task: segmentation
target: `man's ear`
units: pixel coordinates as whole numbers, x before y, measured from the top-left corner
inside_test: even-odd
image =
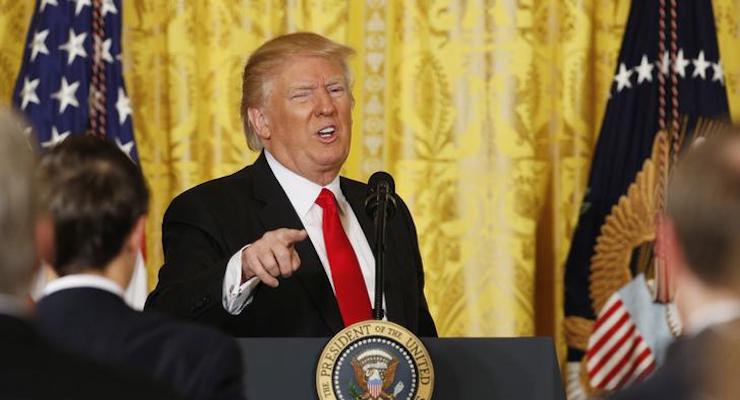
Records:
[[[135,254],[137,254],[141,247],[145,232],[145,225],[146,217],[142,215],[136,222],[126,243],[127,250]]]
[[[40,264],[50,265],[54,265],[55,250],[54,225],[51,217],[47,215],[40,215],[36,222],[35,233],[36,255]]]
[[[668,263],[675,273],[680,274],[685,273],[687,268],[685,255],[674,223],[667,215],[661,214],[658,219],[656,226],[656,232],[660,239],[658,250]]]
[[[269,122],[266,115],[262,110],[258,108],[254,108],[250,107],[247,111],[248,116],[250,124],[254,128],[255,132],[260,139],[265,140],[269,140],[270,136]]]

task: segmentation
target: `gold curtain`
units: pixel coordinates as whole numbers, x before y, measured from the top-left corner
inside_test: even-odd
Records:
[[[553,335],[562,346],[563,266],[586,182],[592,151],[601,121],[629,7],[629,0],[593,1],[526,0],[426,1],[353,0],[169,1],[126,0],[124,10],[124,59],[128,90],[134,106],[135,132],[142,164],[154,195],[147,230],[147,256],[152,286],[162,260],[160,224],[165,207],[175,195],[200,182],[235,171],[256,158],[246,147],[239,116],[241,68],[248,54],[266,39],[282,33],[300,30],[314,31],[354,47],[359,52],[351,64],[356,76],[353,149],[343,174],[363,181],[375,170],[386,169],[396,177],[397,187],[414,214],[426,269],[428,300],[441,333],[446,336],[484,336]],[[0,104],[7,104],[20,63],[25,35],[33,6],[32,1],[0,0]],[[714,0],[715,12],[733,119],[740,120],[740,32],[738,26],[739,0]]]

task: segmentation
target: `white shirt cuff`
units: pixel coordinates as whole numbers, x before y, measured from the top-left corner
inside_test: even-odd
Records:
[[[249,246],[248,244],[238,251],[229,259],[224,276],[223,285],[222,305],[227,312],[233,315],[237,315],[241,313],[246,306],[251,302],[253,298],[252,294],[254,289],[260,281],[256,276],[241,284],[242,273],[241,252]]]

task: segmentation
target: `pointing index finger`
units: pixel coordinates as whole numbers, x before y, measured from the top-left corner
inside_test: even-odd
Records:
[[[300,230],[292,229],[288,229],[286,228],[283,232],[282,236],[285,241],[287,245],[292,245],[297,242],[304,241],[307,237],[307,233],[304,228]]]

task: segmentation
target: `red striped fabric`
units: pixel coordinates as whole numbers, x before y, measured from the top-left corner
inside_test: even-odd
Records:
[[[603,390],[612,391],[636,381],[641,381],[651,373],[655,367],[655,358],[652,351],[633,322],[629,312],[617,292],[603,307],[594,325],[593,331],[589,339],[586,355],[588,376],[591,386]]]

